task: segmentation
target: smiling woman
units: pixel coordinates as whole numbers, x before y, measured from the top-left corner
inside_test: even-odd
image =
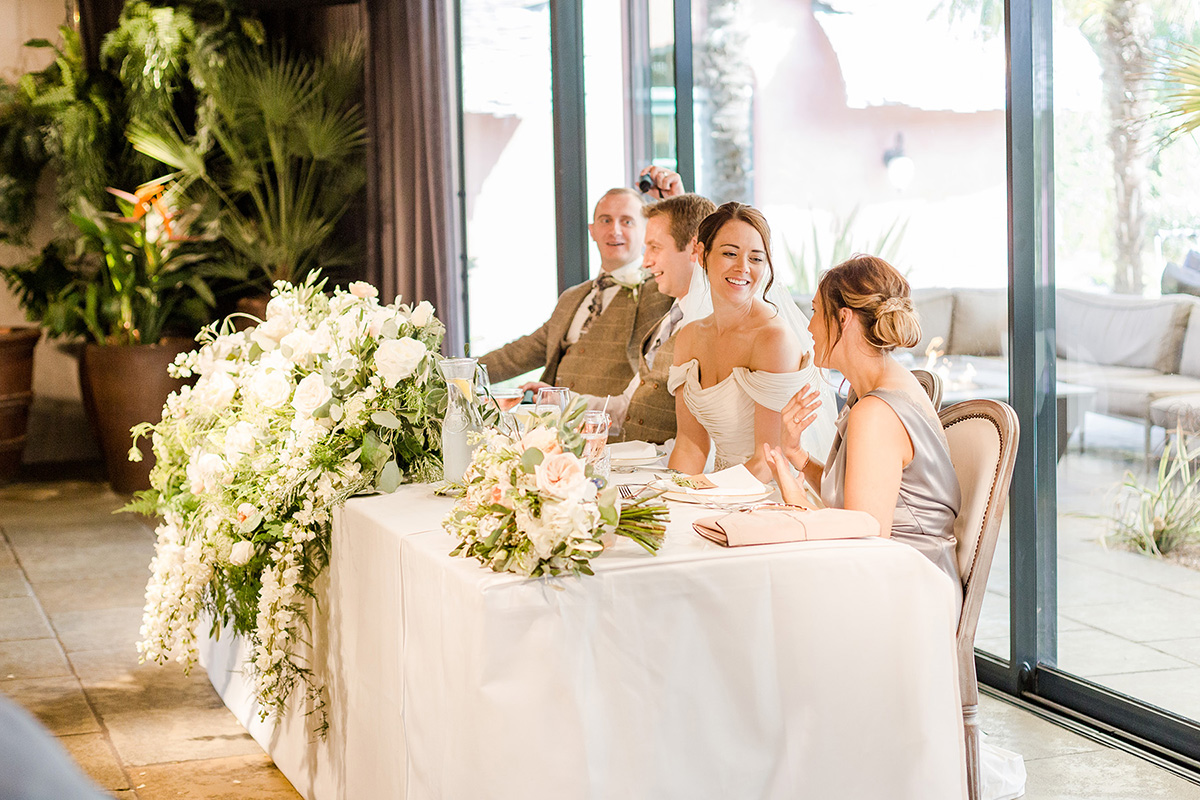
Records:
[[[694,252],[704,271],[711,289],[713,313],[684,327],[678,338],[668,386],[675,396],[678,434],[669,466],[689,474],[703,471],[713,450],[717,470],[742,463],[760,479],[769,479],[770,471],[762,455],[762,445],[779,441],[779,411],[791,395],[805,385],[819,389],[819,374],[814,364],[811,336],[791,317],[799,317],[789,299],[767,299],[774,282],[769,226],[760,211],[742,203],[725,203],[701,223]],[[825,409],[810,430],[809,444],[816,449],[832,440],[832,409]]]

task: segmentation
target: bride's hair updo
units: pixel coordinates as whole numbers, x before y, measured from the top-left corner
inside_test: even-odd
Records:
[[[762,238],[767,268],[767,280],[762,291],[763,298],[773,285],[774,278],[773,263],[771,253],[771,232],[765,217],[758,209],[743,203],[732,201],[721,205],[701,222],[697,234],[697,241],[703,248],[704,257],[700,263],[707,276],[707,267],[705,263],[708,255],[712,250],[717,236],[726,223],[733,221],[742,221],[752,226]]]
[[[913,347],[919,342],[921,335],[920,323],[911,301],[909,284],[900,272],[882,258],[869,255],[857,255],[825,272],[820,279],[817,292],[820,297],[827,330],[831,336],[828,347],[831,351],[841,337],[839,311],[843,308],[850,308],[861,322],[868,344],[883,352],[889,352],[897,347]]]

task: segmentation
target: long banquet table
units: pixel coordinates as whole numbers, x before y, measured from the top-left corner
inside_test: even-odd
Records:
[[[592,561],[596,576],[534,580],[487,572],[476,561],[449,557],[454,541],[439,526],[451,503],[419,485],[347,503],[334,523],[330,566],[319,588],[320,608],[312,614],[312,669],[327,688],[328,734],[318,738],[301,699],[280,719],[261,720],[244,675],[245,643],[229,635],[203,641],[201,659],[222,698],[307,800],[599,798],[873,798],[931,800],[966,797],[961,718],[954,649],[954,601],[949,580],[913,548],[886,540],[815,542],[735,549],[723,549],[693,534],[690,522],[714,511],[673,503],[667,540],[656,558],[625,540]]]

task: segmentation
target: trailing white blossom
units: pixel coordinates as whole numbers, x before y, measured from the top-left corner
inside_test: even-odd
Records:
[[[415,326],[412,309],[397,303],[381,306],[375,288],[363,283],[326,295],[314,277],[301,286],[277,283],[264,321],[246,332],[235,332],[230,321],[201,333],[199,350],[180,356],[170,370],[174,376],[197,379],[167,399],[160,422],[139,427],[137,435],[151,435],[156,462],[151,477],[153,489],[140,495],[129,508],[161,516],[138,649],[142,659],[161,663],[173,657],[188,667],[196,660],[196,626],[202,609],[250,640],[258,699],[265,713],[282,708],[297,682],[318,693],[307,665],[295,648],[302,626],[302,607],[327,561],[332,510],[356,493],[394,490],[400,482],[440,477],[440,442],[436,426],[446,394],[434,362],[445,329],[430,312]]]

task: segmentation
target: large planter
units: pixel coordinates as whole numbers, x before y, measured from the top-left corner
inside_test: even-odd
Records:
[[[35,346],[41,335],[40,329],[35,327],[0,327],[0,483],[11,481],[19,472],[23,455],[32,394],[33,355]]]
[[[195,342],[187,339],[170,339],[154,345],[114,346],[86,345],[80,362],[80,384],[86,411],[97,435],[109,482],[115,492],[126,494],[150,488],[149,476],[154,460],[149,440],[138,443],[143,459],[139,462],[129,462],[128,456],[132,443],[131,428],[142,422],[158,422],[161,418],[162,408],[169,394],[183,386],[185,382],[169,377],[167,368],[177,355],[195,348]]]

